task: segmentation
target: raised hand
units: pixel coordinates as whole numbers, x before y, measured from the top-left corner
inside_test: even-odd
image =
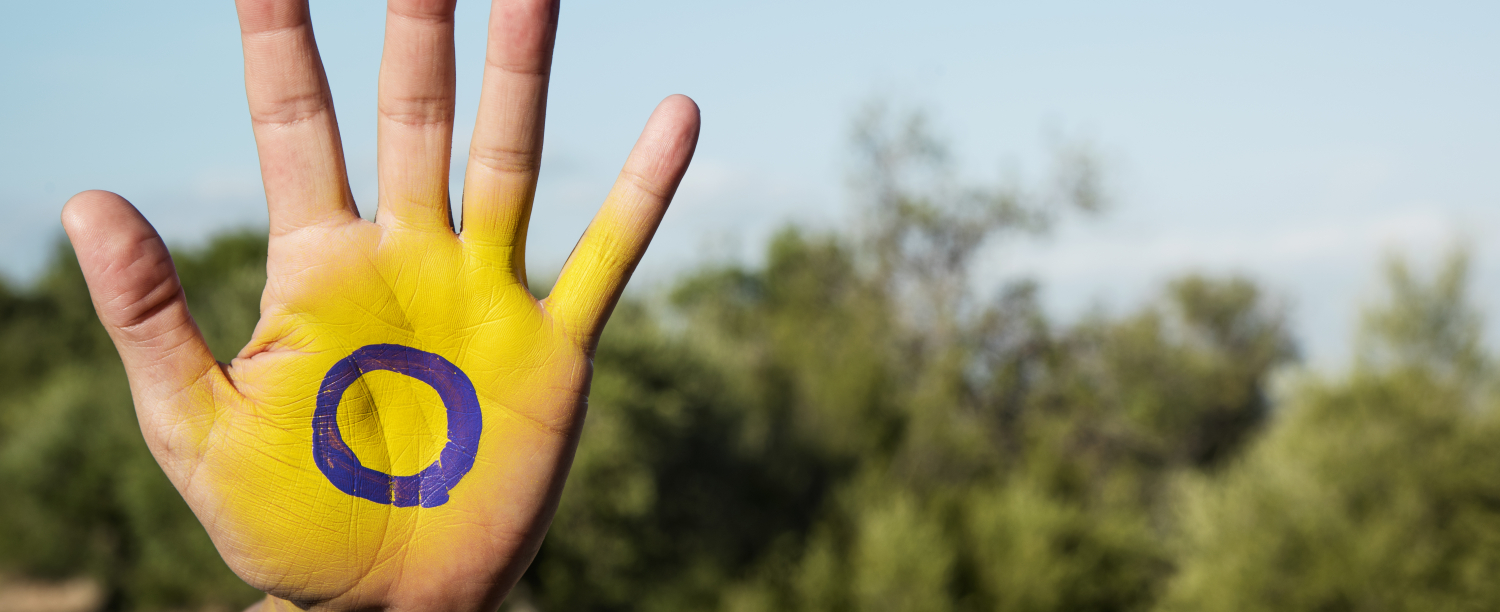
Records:
[[[253,340],[228,366],[215,362],[191,318],[166,248],[157,233],[129,203],[108,192],[75,195],[62,214],[97,309],[127,368],[142,433],[159,463],[196,513],[231,568],[268,595],[266,607],[494,610],[528,565],[546,532],[567,475],[585,412],[593,348],[617,298],[644,251],[690,161],[700,125],[696,106],[684,96],[669,97],[656,109],[606,201],[572,254],[548,299],[537,301],[526,288],[525,236],[539,169],[547,85],[558,13],[555,0],[494,0],[479,113],[465,178],[461,234],[452,227],[447,189],[454,109],[453,0],[390,0],[379,96],[379,206],[375,223],[359,218],[348,185],[332,104],[304,0],[238,0],[249,103],[270,214],[269,275]]]

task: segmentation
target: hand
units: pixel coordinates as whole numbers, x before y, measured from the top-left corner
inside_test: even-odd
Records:
[[[231,569],[269,595],[265,607],[494,610],[531,562],[552,518],[578,441],[591,374],[591,355],[606,320],[653,234],[692,156],[699,127],[697,107],[686,97],[669,97],[656,109],[601,210],[570,257],[550,296],[538,302],[528,291],[524,263],[525,237],[541,156],[546,91],[558,11],[555,0],[494,0],[479,113],[465,179],[461,234],[452,227],[447,189],[454,108],[453,0],[390,0],[379,96],[379,206],[375,223],[359,218],[348,185],[329,91],[318,55],[305,0],[238,0],[250,109],[270,214],[268,278],[253,339],[228,366],[215,362],[190,316],[168,252],[158,234],[128,202],[104,191],[79,194],[62,212],[98,312],[126,366],[143,435],[161,466],[201,520]]]

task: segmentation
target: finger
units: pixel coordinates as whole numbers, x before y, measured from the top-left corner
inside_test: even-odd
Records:
[[[247,97],[265,185],[272,236],[311,225],[357,217],[349,186],[329,88],[315,43],[306,0],[237,0],[245,62]]]
[[[466,240],[497,244],[510,250],[518,278],[524,278],[524,240],[540,164],[546,96],[559,8],[557,0],[495,0],[492,6],[485,68],[479,109],[465,177],[463,212],[463,229]]]
[[[691,99],[677,94],[664,100],[654,112],[605,202],[569,258],[546,304],[570,334],[591,348],[633,271],[643,255],[671,200],[691,160],[698,138],[700,123],[699,109]]]
[[[452,222],[447,191],[452,140],[455,89],[454,14],[456,0],[389,0],[387,13],[385,48],[380,71],[378,105],[378,154],[380,193],[377,221],[386,225],[452,230]]]
[[[221,397],[227,381],[190,315],[170,254],[156,231],[130,203],[110,192],[94,191],[77,194],[65,206],[62,215],[63,226],[75,250],[97,314],[115,344],[127,372],[138,415],[147,442],[170,475],[184,466],[173,460],[185,455],[194,456],[215,413],[215,397]]]

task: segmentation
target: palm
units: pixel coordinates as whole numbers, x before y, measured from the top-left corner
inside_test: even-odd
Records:
[[[234,570],[254,586],[303,606],[493,607],[524,570],[550,522],[578,438],[597,335],[684,171],[696,137],[696,110],[687,99],[670,99],[659,108],[611,196],[579,245],[547,301],[533,299],[524,277],[524,236],[540,153],[541,121],[556,5],[546,1],[496,2],[481,111],[466,179],[463,233],[455,233],[448,220],[446,186],[452,115],[452,3],[392,0],[381,80],[381,203],[376,223],[360,219],[349,199],[332,112],[302,1],[240,0],[249,94],[271,211],[272,237],[261,320],[247,348],[228,366],[214,365],[190,319],[160,241],[129,204],[105,194],[79,195],[63,214],[102,318],[122,352],[147,442]]]
[[[183,492],[203,517],[228,561],[242,575],[260,577],[257,585],[294,600],[324,601],[355,588],[382,591],[400,576],[425,575],[445,564],[487,566],[527,542],[534,518],[551,496],[552,476],[571,451],[573,422],[578,416],[589,374],[587,352],[512,276],[501,254],[463,244],[452,234],[393,231],[360,220],[309,236],[342,257],[271,280],[267,313],[246,355],[232,364],[226,380],[240,390],[241,399],[224,389],[218,395],[232,398],[221,415],[206,425],[204,447],[212,448]],[[432,501],[394,499],[389,489],[364,494],[386,500],[365,499],[341,490],[317,464],[311,447],[319,389],[330,369],[362,347],[374,345],[404,346],[444,357],[468,377],[479,399],[482,432],[473,467],[456,482],[446,503],[428,508]],[[338,407],[339,432],[363,467],[393,476],[413,476],[440,460],[450,437],[446,405],[429,384],[393,371],[369,371],[342,392]]]

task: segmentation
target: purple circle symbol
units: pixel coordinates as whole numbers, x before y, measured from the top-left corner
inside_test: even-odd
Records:
[[[429,508],[442,505],[449,500],[449,492],[473,466],[482,429],[482,419],[476,392],[469,378],[456,366],[441,356],[401,345],[377,344],[362,347],[338,362],[328,371],[319,390],[313,422],[313,453],[316,464],[331,483],[344,493],[378,503],[403,507],[418,506]],[[447,416],[447,442],[438,459],[413,476],[395,476],[362,465],[339,431],[337,413],[345,391],[364,374],[372,371],[390,371],[414,378],[434,388],[445,405]]]

